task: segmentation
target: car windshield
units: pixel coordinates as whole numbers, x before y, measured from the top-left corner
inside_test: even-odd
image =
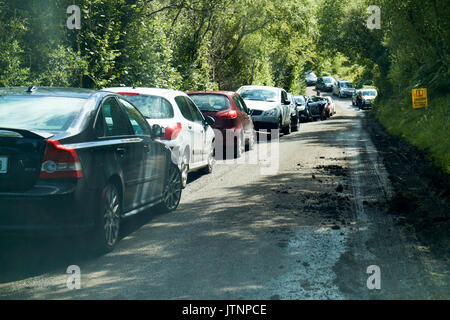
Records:
[[[125,98],[131,102],[146,118],[155,119],[164,119],[173,118],[174,114],[172,106],[169,101],[163,98],[158,96],[146,95],[125,95]]]
[[[0,96],[0,127],[30,130],[35,131],[63,131],[67,130],[80,113],[87,100],[79,98],[61,97],[35,96]]]
[[[363,91],[363,96],[376,96],[376,92],[374,91]]]
[[[332,83],[332,79],[330,78],[323,78],[324,83]]]
[[[245,89],[239,93],[241,95],[243,99],[247,100],[268,101],[276,101],[277,95],[275,91],[263,89]]]
[[[189,95],[190,97],[201,111],[207,112],[208,111],[212,112],[225,110],[230,108],[230,104],[229,100],[226,96],[217,94],[192,94],[194,95]]]
[[[353,84],[350,82],[342,82],[341,85],[342,88],[354,88]]]

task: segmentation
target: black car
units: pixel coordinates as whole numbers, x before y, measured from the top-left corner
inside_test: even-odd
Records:
[[[297,108],[299,111],[299,118],[300,122],[304,122],[311,121],[312,119],[312,117],[310,113],[308,105],[307,105],[305,96],[301,95],[295,95],[294,98]]]
[[[324,76],[322,77],[318,77],[315,88],[315,90],[328,92],[332,92],[334,84],[337,81],[332,77],[328,76]]]
[[[311,116],[314,120],[317,119],[325,120],[327,118],[326,115],[326,106],[328,102],[328,101],[325,97],[315,96],[309,96],[307,100],[307,105]]]
[[[172,153],[156,138],[161,134],[159,126],[150,127],[140,112],[125,99],[114,93],[62,88],[13,88],[0,90],[0,235],[71,235],[90,230],[88,239],[95,241],[96,247],[102,251],[112,250],[118,239],[120,223],[122,219],[154,206],[165,212],[177,209],[181,195],[181,175],[177,166],[172,163]]]

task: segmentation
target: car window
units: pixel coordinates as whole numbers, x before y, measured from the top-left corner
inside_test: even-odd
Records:
[[[120,107],[116,99],[112,97],[109,97],[103,102],[101,115],[103,119],[97,119],[97,122],[103,120],[105,125],[106,125],[103,136],[121,136],[128,135],[132,134],[130,126],[126,115]],[[96,124],[96,132],[102,133],[101,132],[97,125],[101,126],[100,124]]]
[[[245,108],[242,104],[241,101],[240,101],[238,96],[233,96],[232,98],[235,103],[237,108],[242,112],[246,113],[246,109]]]
[[[190,121],[194,121],[193,115],[192,114],[187,103],[187,100],[182,96],[177,96],[175,99],[176,103],[180,110],[184,118]]]
[[[248,113],[249,112],[244,100],[242,98],[240,95],[238,95],[236,96],[239,102],[245,113]]]
[[[0,96],[0,127],[19,128],[30,130],[66,131],[78,116],[87,100],[75,98],[37,96],[33,97],[25,96]]]
[[[277,93],[273,90],[267,89],[259,89],[250,88],[246,89],[242,89],[239,93],[243,99],[247,100],[264,101],[276,101],[277,97]]]
[[[281,92],[281,102],[283,103],[284,101],[288,100],[287,95],[287,94],[283,89]]]
[[[173,118],[174,114],[173,109],[171,103],[164,98],[158,96],[146,95],[127,95],[126,98],[146,117],[153,119],[166,119]]]
[[[193,101],[186,97],[184,97],[189,108],[192,114],[193,121],[197,123],[203,123],[204,119],[202,114],[197,107]]]
[[[119,100],[123,106],[128,116],[135,135],[150,135],[150,129],[145,119],[144,118],[135,107],[125,100],[121,99],[119,99]]]
[[[217,94],[194,94],[189,96],[195,104],[200,110],[205,112],[210,111],[214,112],[228,109],[230,108],[230,104],[229,100],[226,96]]]

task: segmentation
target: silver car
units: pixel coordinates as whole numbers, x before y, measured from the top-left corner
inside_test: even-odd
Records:
[[[265,129],[280,129],[285,134],[289,134],[291,131],[291,102],[288,98],[287,92],[283,89],[275,87],[248,85],[240,87],[237,91],[244,100],[247,106],[252,111],[250,112],[256,130]]]
[[[118,87],[116,88],[108,88],[103,90],[117,93],[123,96],[135,105],[144,116],[150,125],[157,124],[161,126],[164,132],[160,139],[164,144],[172,150],[174,163],[178,165],[182,174],[182,184],[184,188],[187,183],[188,173],[194,171],[201,169],[206,173],[211,173],[215,162],[214,154],[215,138],[215,133],[211,126],[214,124],[215,120],[210,117],[204,117],[198,108],[188,95],[182,92],[170,89]]]
[[[337,96],[340,98],[348,97],[352,97],[353,94],[355,90],[354,85],[349,81],[336,81],[335,85],[333,87],[333,92],[332,90],[333,95]]]

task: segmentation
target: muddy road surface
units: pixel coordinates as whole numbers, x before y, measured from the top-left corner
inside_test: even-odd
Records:
[[[300,124],[300,130],[267,144],[261,141],[256,149],[245,153],[246,163],[218,163],[211,175],[193,174],[184,192],[179,209],[170,214],[155,214],[148,212],[130,219],[122,225],[122,239],[112,253],[96,256],[90,253],[89,247],[80,247],[77,241],[69,239],[2,239],[0,257],[0,298],[5,299],[425,299],[450,299],[448,251],[444,250],[430,250],[430,244],[424,242],[404,216],[392,213],[392,201],[397,194],[383,160],[383,155],[375,146],[367,129],[369,112],[356,110],[348,99],[336,99],[337,114],[328,120]],[[81,273],[80,289],[70,290],[67,285],[67,268],[70,264],[79,266]],[[258,156],[268,150],[271,156],[266,158]],[[437,239],[443,249],[447,239]]]

